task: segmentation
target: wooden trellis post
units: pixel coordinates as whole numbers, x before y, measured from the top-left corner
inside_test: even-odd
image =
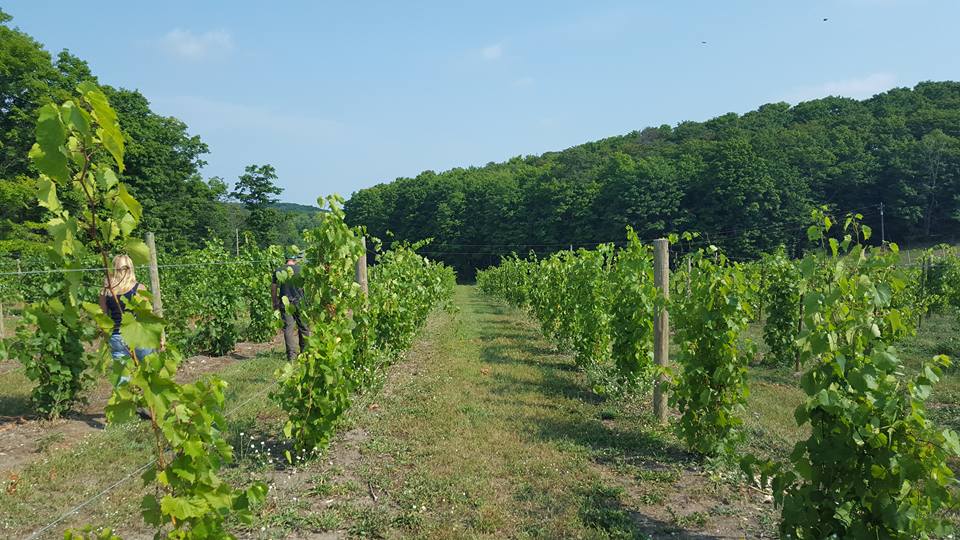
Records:
[[[148,266],[149,272],[153,312],[158,316],[163,316],[163,311],[159,275],[158,271],[157,256],[154,233],[147,231],[145,239],[149,252],[149,262]]]
[[[6,338],[5,326],[3,305],[3,301],[4,300],[0,299],[0,341]],[[2,355],[0,358],[6,359],[6,348],[2,346]]]
[[[355,275],[355,280],[361,287],[364,297],[368,296],[367,258],[365,237],[361,237],[361,243],[363,247],[363,253],[357,261]]]
[[[654,320],[654,360],[657,367],[663,367],[667,365],[669,360],[669,317],[667,307],[663,306],[655,309]],[[654,282],[656,287],[665,301],[669,299],[669,241],[664,238],[654,240]],[[667,398],[665,390],[666,383],[664,374],[658,374],[654,385],[653,407],[655,416],[661,424],[667,422]]]

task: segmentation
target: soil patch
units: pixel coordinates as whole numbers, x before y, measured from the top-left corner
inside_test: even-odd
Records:
[[[49,421],[27,416],[0,417],[0,478],[6,479],[42,457],[49,451],[67,448],[80,441],[90,434],[103,430],[106,425],[104,410],[112,391],[111,385],[101,379],[87,394],[88,402],[81,410],[72,412],[57,420]],[[195,380],[206,374],[217,372],[233,363],[256,357],[260,353],[282,347],[282,337],[279,333],[272,341],[263,343],[238,343],[233,351],[223,356],[212,356],[200,355],[188,358],[181,363],[175,379],[181,383]]]

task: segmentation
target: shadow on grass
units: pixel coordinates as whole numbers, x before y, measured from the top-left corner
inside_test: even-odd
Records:
[[[464,302],[464,305],[471,311],[481,315],[507,315],[512,309],[504,305],[482,300],[469,300]]]
[[[13,421],[20,417],[24,417],[33,416],[33,408],[29,396],[21,395],[16,395],[12,396],[6,395],[0,395],[0,425]]]
[[[780,367],[758,366],[750,366],[748,373],[749,377],[755,380],[772,384],[793,387],[799,387],[800,376],[794,374],[792,368]]]
[[[80,421],[95,429],[102,430],[106,428],[106,416],[102,413],[72,413],[68,415],[69,418],[75,420]]]
[[[481,351],[481,360],[496,364],[526,365],[544,367],[561,371],[578,371],[577,367],[570,361],[569,354],[558,351],[552,348],[541,346],[537,342],[507,343],[492,344],[495,339],[484,340],[486,344]]]
[[[270,471],[281,471],[304,464],[315,457],[305,454],[297,455],[292,443],[268,427],[258,424],[255,418],[250,417],[230,421],[224,434],[227,441],[234,449],[234,460],[228,467],[251,470]],[[290,452],[289,461],[287,456]]]
[[[579,513],[580,520],[591,529],[601,531],[611,538],[625,539],[672,538],[678,539],[701,540],[727,538],[701,533],[687,531],[673,524],[652,518],[625,506],[622,501],[623,492],[622,488],[612,487],[599,482],[577,493],[583,500]]]
[[[613,423],[604,422],[596,418],[589,417],[573,418],[541,417],[535,421],[540,439],[562,443],[572,444],[589,449],[594,461],[598,463],[613,463],[623,461],[634,463],[686,463],[696,460],[694,456],[678,446],[669,442],[663,433],[652,428],[648,430],[634,429],[624,429]]]
[[[493,363],[507,363],[517,365],[528,365],[542,369],[542,378],[526,379],[504,373],[496,372],[491,375],[491,379],[498,385],[491,389],[491,393],[497,395],[511,396],[521,392],[537,392],[549,399],[563,398],[596,405],[602,402],[603,398],[590,390],[576,383],[573,379],[573,373],[567,373],[561,376],[557,371],[574,372],[575,368],[561,367],[570,365],[532,360],[517,360],[513,358],[497,356],[496,351],[491,351],[488,359],[486,352],[481,356],[485,361]]]
[[[481,351],[481,360],[492,364],[513,365],[526,365],[538,368],[538,372],[528,379],[507,372],[495,372],[490,376],[495,385],[491,390],[491,394],[511,398],[527,393],[541,394],[550,404],[564,399],[595,406],[603,404],[605,399],[585,386],[581,378],[576,375],[576,368],[567,360],[544,360],[539,354],[539,347],[534,343],[516,342],[511,344],[486,346]],[[642,457],[649,459],[668,459],[672,461],[686,461],[691,457],[678,447],[668,444],[656,429],[643,430],[643,423],[638,423],[637,429],[625,430],[607,424],[594,417],[541,417],[534,422],[538,437],[545,440],[570,442],[588,448],[603,461],[605,456]]]

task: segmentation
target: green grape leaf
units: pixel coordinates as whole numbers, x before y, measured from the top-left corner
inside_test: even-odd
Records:
[[[163,497],[160,502],[160,508],[163,514],[171,516],[179,520],[202,516],[207,511],[208,505],[201,500],[197,499],[189,499],[185,497],[176,497],[168,494]]]
[[[163,329],[163,325],[157,322],[145,323],[138,320],[128,311],[123,314],[120,332],[126,344],[132,348],[158,348],[160,344],[160,339]]]
[[[148,494],[142,498],[140,506],[141,512],[145,522],[150,525],[157,526],[161,524],[162,517],[160,505],[154,495]]]
[[[124,241],[124,250],[132,259],[135,265],[145,265],[149,263],[149,250],[146,244],[141,239],[130,237]]]
[[[37,142],[30,151],[30,157],[40,173],[46,175],[55,181],[66,184],[70,179],[70,174],[67,157],[61,149],[66,137],[66,130],[61,119],[58,108],[51,103],[40,107],[35,131]]]
[[[60,202],[57,193],[56,185],[48,176],[42,175],[37,180],[38,200],[39,206],[49,209],[52,213],[57,213],[61,208]]]
[[[90,134],[90,117],[88,112],[77,106],[71,101],[67,101],[60,107],[60,113],[63,123],[67,129],[75,131],[84,137],[89,138]]]
[[[78,85],[78,91],[90,105],[93,110],[93,116],[96,120],[98,125],[97,134],[103,145],[112,156],[120,172],[124,171],[123,157],[124,153],[123,137],[120,129],[115,111],[111,108],[105,95],[96,85],[86,80]]]

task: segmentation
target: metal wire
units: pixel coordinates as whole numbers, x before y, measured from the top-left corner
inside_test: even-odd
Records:
[[[67,518],[126,482],[149,467],[156,463],[157,459],[153,458],[148,462],[136,469],[132,471],[120,479],[91,497],[85,500],[70,510],[30,535],[27,540],[34,540]],[[226,412],[225,416],[232,414],[236,412],[254,400],[261,397],[276,386],[279,382],[275,381],[261,391],[255,394]]]
[[[103,272],[105,268],[99,267],[94,268],[79,268],[75,269],[63,268],[36,270],[13,271],[7,272],[0,272],[0,276],[13,276],[35,274],[45,274],[75,272]],[[183,267],[206,266],[240,265],[266,263],[276,261],[264,260],[259,261],[212,261],[201,263],[188,263],[158,264],[156,268],[172,268]],[[149,265],[142,265],[145,267]]]

